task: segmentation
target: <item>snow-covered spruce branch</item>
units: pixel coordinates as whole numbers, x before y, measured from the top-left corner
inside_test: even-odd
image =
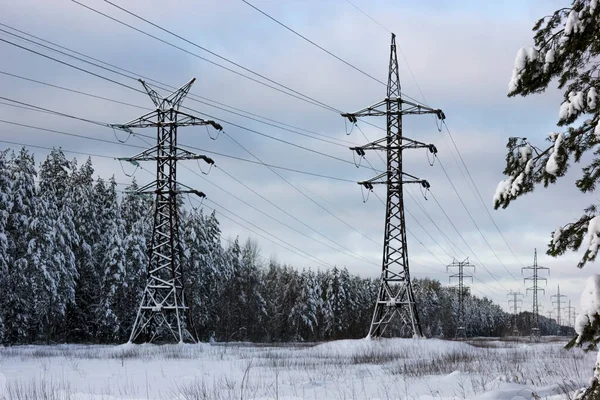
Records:
[[[547,87],[551,79],[555,77],[559,77],[559,89],[563,87],[577,78],[586,74],[581,71],[583,65],[590,63],[599,51],[593,42],[599,28],[596,20],[600,11],[597,0],[587,0],[585,1],[574,1],[572,7],[559,9],[549,17],[545,17],[539,20],[534,27],[535,34],[534,39],[535,47],[528,46],[519,50],[516,57],[512,76],[509,85],[509,96],[524,95],[543,92]]]
[[[536,184],[542,183],[546,187],[551,183],[555,183],[557,178],[564,176],[569,167],[569,158],[572,154],[574,162],[579,162],[583,154],[593,149],[600,141],[600,136],[596,135],[599,124],[595,119],[585,121],[580,128],[570,128],[565,132],[548,134],[548,139],[552,144],[543,151],[532,145],[524,139],[510,138],[507,144],[508,152],[506,158],[506,165],[504,173],[508,178],[499,182],[493,198],[493,202],[496,209],[500,207],[505,208],[518,197],[533,190]],[[574,183],[583,192],[595,191],[596,183],[600,177],[600,160],[593,160],[590,164],[582,168],[583,176]],[[597,149],[594,154],[599,154]]]
[[[548,254],[554,256],[559,256],[563,254],[568,250],[577,251],[583,243],[584,239],[587,234],[587,239],[586,244],[587,248],[584,255],[577,266],[581,268],[589,261],[595,260],[600,243],[599,234],[600,236],[600,217],[596,216],[597,210],[596,206],[592,205],[585,210],[585,214],[575,221],[558,228],[552,233],[552,237],[548,245]]]

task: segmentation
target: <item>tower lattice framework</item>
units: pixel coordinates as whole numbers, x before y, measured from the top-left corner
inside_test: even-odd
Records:
[[[546,281],[546,278],[539,277],[539,271],[550,270],[546,267],[539,266],[537,260],[537,248],[534,251],[534,262],[532,266],[522,268],[522,272],[530,269],[533,272],[531,276],[524,278],[524,282],[532,281],[533,285],[526,288],[526,293],[532,292],[533,296],[532,305],[532,321],[531,336],[536,340],[540,337],[539,320],[539,313],[540,307],[538,299],[538,292],[546,293],[544,289],[539,287],[538,282],[539,280]]]
[[[387,90],[386,98],[371,106],[356,112],[341,114],[352,123],[357,123],[358,118],[370,116],[386,117],[387,133],[385,137],[363,146],[349,148],[357,153],[359,157],[364,157],[366,150],[374,150],[385,151],[387,155],[387,167],[385,172],[367,181],[357,182],[368,190],[372,190],[374,184],[385,184],[387,188],[385,226],[381,280],[371,325],[368,337],[379,337],[383,334],[395,315],[406,309],[410,321],[403,321],[411,324],[413,335],[422,336],[422,332],[410,277],[403,198],[403,185],[410,183],[420,184],[427,189],[430,183],[403,172],[402,157],[403,150],[410,149],[426,148],[433,153],[437,152],[435,146],[404,137],[402,131],[402,115],[436,114],[441,120],[445,117],[442,111],[402,99],[396,50],[395,35],[392,33]]]
[[[195,78],[165,98],[160,95],[144,81],[139,80],[157,109],[124,124],[113,125],[117,128],[131,132],[131,128],[156,128],[157,140],[156,145],[132,157],[119,159],[137,165],[141,161],[156,161],[156,180],[140,188],[138,194],[155,194],[153,229],[148,257],[147,280],[143,295],[130,336],[129,343],[139,340],[150,342],[158,338],[167,341],[172,338],[179,343],[193,339],[185,327],[185,313],[187,309],[184,296],[183,273],[181,264],[182,254],[179,232],[179,215],[178,196],[185,193],[205,197],[204,193],[177,182],[177,162],[183,160],[202,160],[210,164],[215,163],[208,156],[197,155],[179,147],[177,143],[177,128],[183,126],[210,125],[221,131],[221,126],[213,121],[207,121],[178,110],[195,80]]]
[[[467,334],[465,317],[466,313],[465,300],[469,292],[469,287],[464,284],[464,278],[474,280],[472,275],[465,274],[465,269],[473,268],[473,273],[475,270],[475,266],[470,264],[468,258],[462,261],[453,260],[451,264],[447,266],[447,271],[456,269],[456,273],[449,276],[450,283],[453,279],[458,280],[458,284],[453,287],[457,295],[458,299],[457,321],[456,336],[458,338],[466,338]]]
[[[510,291],[507,296],[509,296],[508,304],[510,308],[512,305],[513,319],[513,326],[511,332],[513,336],[519,336],[520,334],[518,327],[518,314],[521,310],[521,305],[523,302],[522,298],[523,294],[518,291]]]
[[[557,285],[557,294],[551,296],[552,301],[553,305],[556,305],[556,311],[557,319],[556,317],[558,328],[558,335],[562,335],[562,324],[561,313],[562,309],[561,304],[564,304],[563,298],[567,299],[567,296],[563,295],[560,294],[560,285]],[[570,303],[569,306],[570,308]]]

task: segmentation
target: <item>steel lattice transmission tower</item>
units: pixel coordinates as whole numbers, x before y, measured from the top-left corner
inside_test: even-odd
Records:
[[[526,270],[532,270],[533,274],[531,276],[524,278],[525,283],[529,280],[533,282],[532,286],[526,288],[526,293],[533,292],[532,313],[532,321],[531,336],[536,339],[540,337],[539,322],[539,312],[540,306],[538,300],[538,292],[545,292],[544,288],[539,288],[538,283],[539,279],[540,280],[546,281],[546,278],[539,277],[539,271],[550,270],[546,267],[539,266],[537,262],[537,248],[534,251],[534,262],[532,266],[522,268],[522,273]]]
[[[120,159],[137,165],[141,161],[156,161],[156,180],[140,188],[137,193],[155,194],[153,230],[148,256],[147,282],[129,340],[131,342],[138,340],[151,341],[158,337],[171,338],[180,343],[187,339],[194,340],[185,328],[184,320],[186,308],[184,294],[181,261],[182,255],[179,233],[179,218],[178,195],[188,193],[204,197],[204,194],[177,182],[177,162],[183,160],[202,160],[213,165],[213,160],[203,155],[197,155],[178,147],[177,140],[177,128],[183,126],[212,125],[215,129],[222,130],[221,126],[213,121],[208,121],[179,111],[180,106],[196,78],[166,97],[162,97],[144,81],[140,81],[157,109],[127,123],[113,126],[131,132],[131,128],[156,128],[157,138],[156,145],[132,157]]]
[[[567,298],[567,296],[565,295],[561,295],[560,292],[560,285],[557,285],[557,294],[551,296],[552,301],[553,305],[556,305],[557,317],[558,333],[560,336],[561,332],[561,299],[563,298]]]
[[[521,305],[523,302],[522,297],[523,299],[523,294],[517,291],[510,291],[507,296],[509,296],[508,302],[510,308],[512,305],[513,311],[513,323],[512,334],[515,336],[520,336],[520,333],[518,329],[518,314],[521,310]]]
[[[355,125],[357,118],[371,116],[386,117],[387,133],[385,137],[363,146],[350,148],[363,158],[366,150],[374,150],[385,151],[387,155],[387,167],[385,172],[367,181],[357,182],[368,190],[372,190],[374,184],[385,184],[387,188],[386,212],[381,281],[372,321],[369,332],[369,337],[380,337],[384,332],[395,315],[406,308],[414,336],[422,336],[422,332],[410,278],[403,198],[403,185],[409,183],[417,183],[428,189],[430,183],[403,172],[402,155],[403,150],[410,149],[426,148],[433,153],[437,152],[435,146],[403,137],[402,126],[402,116],[416,114],[436,114],[441,120],[445,117],[442,111],[404,100],[402,96],[399,78],[395,39],[392,33],[387,92],[386,98],[371,106],[356,112],[341,114]]]
[[[475,272],[475,266],[470,264],[468,258],[463,261],[454,260],[451,264],[447,266],[447,271],[453,269],[457,269],[457,272],[449,276],[449,280],[451,283],[453,279],[457,279],[458,283],[454,288],[458,298],[458,305],[457,324],[456,337],[466,338],[465,309],[465,298],[469,292],[469,287],[464,284],[464,278],[471,278],[472,281],[474,276],[465,274],[465,269],[473,268],[473,272]]]

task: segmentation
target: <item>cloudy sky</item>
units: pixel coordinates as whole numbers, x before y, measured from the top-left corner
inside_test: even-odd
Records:
[[[68,0],[1,0],[0,38],[123,84],[114,83],[1,41],[0,96],[96,121],[122,123],[139,116],[153,105],[147,96],[130,88],[142,88],[135,80],[77,60],[4,32],[17,33],[14,28],[128,71],[127,76],[149,78],[170,86],[180,86],[192,77],[197,79],[184,105],[222,121],[226,134],[213,141],[202,126],[179,131],[179,144],[202,148],[217,164],[205,177],[194,161],[179,170],[180,181],[207,193],[206,207],[217,209],[224,238],[250,237],[258,241],[263,256],[304,268],[347,267],[351,272],[370,277],[379,276],[385,208],[375,195],[385,199],[384,187],[378,187],[364,204],[359,185],[347,181],[366,180],[375,174],[367,168],[355,168],[349,146],[368,142],[357,128],[347,135],[344,120],[335,112],[298,100],[210,63],[207,59],[260,81],[267,81],[99,0],[80,2],[181,48],[168,45]],[[554,187],[536,190],[504,210],[494,212],[491,199],[504,167],[505,145],[508,136],[526,137],[541,146],[547,134],[555,130],[561,95],[556,89],[530,98],[506,98],[507,87],[517,49],[532,44],[531,28],[538,18],[566,5],[568,1],[352,1],[386,28],[384,29],[344,0],[306,1],[279,1],[251,0],[253,4],[346,61],[383,82],[387,79],[390,35],[387,28],[397,34],[402,92],[446,113],[449,128],[487,209],[510,246],[506,245],[475,191],[446,131],[439,132],[430,116],[404,118],[404,135],[437,145],[440,160],[460,196],[460,200],[438,162],[430,166],[424,149],[405,154],[405,171],[430,181],[432,192],[426,199],[415,185],[405,200],[412,276],[449,281],[445,266],[455,258],[468,258],[476,267],[473,290],[507,307],[507,290],[525,291],[521,267],[531,265],[535,247],[540,251],[539,264],[550,268],[546,296],[541,298],[545,313],[553,307],[550,300],[558,285],[577,307],[585,279],[598,268],[592,263],[582,270],[576,269],[577,253],[554,260],[544,254],[552,230],[579,216],[582,208],[596,198],[578,194],[573,185],[579,167]],[[383,99],[385,87],[294,35],[240,0],[159,2],[114,0],[118,4],[193,43],[338,110],[355,111]],[[127,135],[85,122],[0,104],[0,140],[30,145],[63,148],[71,157],[86,158],[68,151],[92,154],[97,175],[126,183],[130,181],[114,158],[132,155],[148,145],[146,138],[132,137],[122,144]],[[254,155],[265,163],[338,178],[334,180],[277,169],[277,174],[263,166],[228,158],[210,152],[255,160]],[[7,73],[131,104],[126,105],[71,92],[11,76]],[[14,125],[5,121],[109,140],[112,144]],[[382,137],[383,131],[359,121],[358,125],[370,141]],[[229,112],[230,106],[259,116],[257,121]],[[139,169],[134,176],[141,184],[152,180],[151,173]],[[378,155],[370,152],[366,158],[379,170],[384,165]],[[262,133],[324,154],[319,154],[266,137]],[[33,148],[39,163],[48,152]],[[368,122],[383,128],[385,121],[375,118]],[[525,298],[524,308],[530,308],[531,296]],[[125,172],[133,172],[133,166],[124,165]]]

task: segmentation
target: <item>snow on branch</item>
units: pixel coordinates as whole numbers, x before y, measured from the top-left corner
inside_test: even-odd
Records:
[[[533,62],[538,59],[539,53],[535,48],[531,46],[527,46],[522,48],[518,51],[515,59],[513,71],[511,79],[508,86],[509,90],[509,93],[515,92],[518,88],[522,78],[527,65],[527,63]]]
[[[554,138],[554,146],[549,157],[545,167],[545,171],[550,175],[557,176],[559,169],[559,157],[558,159],[560,147],[563,140],[563,133],[555,133],[551,134],[551,138]]]

